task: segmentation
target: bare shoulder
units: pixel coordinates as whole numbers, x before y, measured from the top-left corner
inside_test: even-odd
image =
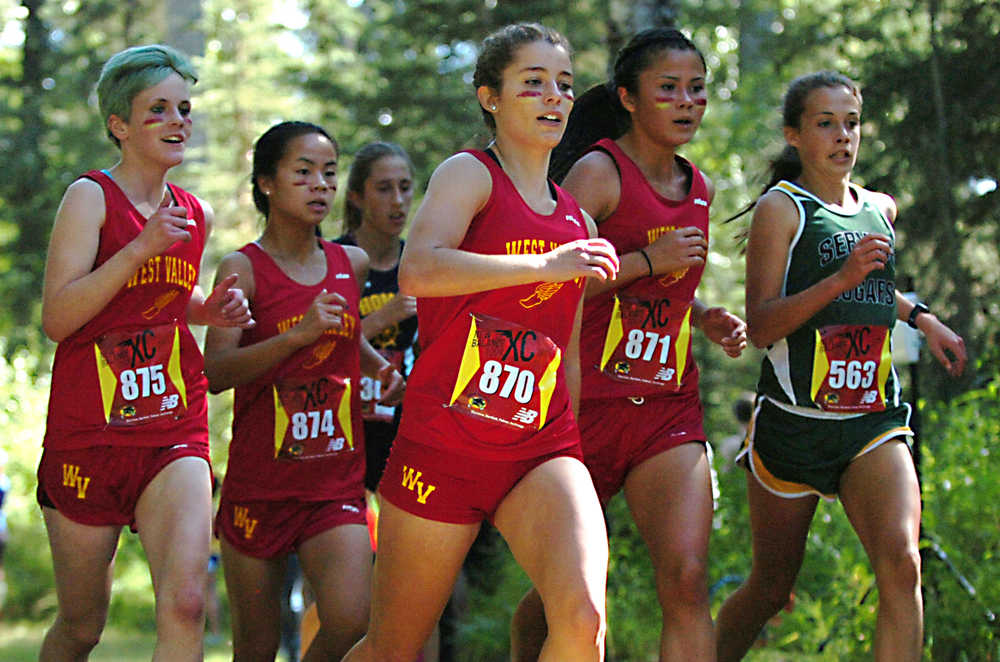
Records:
[[[355,273],[358,278],[367,275],[370,260],[368,254],[361,247],[349,245],[342,245]]]
[[[872,199],[874,203],[886,217],[890,223],[894,223],[898,212],[894,197],[884,193],[866,190],[867,195]]]
[[[252,300],[255,292],[255,284],[253,266],[248,256],[239,251],[234,251],[222,257],[216,271],[215,284],[227,276],[235,273],[239,277],[234,287],[241,289],[249,300]]]
[[[754,208],[752,224],[756,226],[762,226],[772,231],[786,229],[794,231],[799,223],[799,215],[798,208],[793,200],[786,194],[776,190],[772,190],[767,192],[759,198]]]
[[[574,197],[583,209],[599,223],[612,214],[617,207],[621,191],[621,182],[617,166],[611,156],[602,150],[592,150],[576,161],[563,180],[562,187]]]

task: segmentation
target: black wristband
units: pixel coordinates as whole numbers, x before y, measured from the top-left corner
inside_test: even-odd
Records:
[[[918,315],[922,313],[930,313],[929,308],[923,303],[916,303],[912,309],[906,322],[911,328],[917,329],[916,320]]]
[[[648,276],[651,277],[653,276],[653,270],[650,259],[644,249],[641,248],[637,251],[642,255],[646,262],[648,267]]]

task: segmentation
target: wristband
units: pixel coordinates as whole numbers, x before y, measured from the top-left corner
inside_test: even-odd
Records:
[[[637,251],[642,255],[646,262],[648,267],[648,276],[651,277],[653,276],[653,270],[651,262],[647,254],[644,249],[641,248]]]
[[[916,320],[918,315],[922,313],[930,313],[929,308],[923,303],[916,303],[912,309],[906,322],[911,328],[917,329]]]

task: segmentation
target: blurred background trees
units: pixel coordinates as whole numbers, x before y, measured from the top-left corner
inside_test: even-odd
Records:
[[[998,660],[997,626],[986,623],[984,608],[1000,608],[999,519],[996,481],[997,389],[1000,290],[998,242],[1000,156],[1000,3],[994,0],[605,0],[435,0],[0,0],[0,149],[5,166],[0,188],[0,415],[14,488],[10,506],[12,540],[8,555],[8,616],[43,619],[54,606],[44,534],[33,498],[33,473],[43,432],[51,344],[39,332],[40,289],[48,233],[63,190],[81,171],[112,165],[117,155],[99,123],[94,86],[102,63],[121,47],[152,42],[168,42],[192,54],[201,79],[194,89],[196,144],[174,178],[212,203],[218,219],[206,256],[202,282],[207,285],[220,255],[257,236],[261,226],[249,196],[250,152],[254,138],[279,119],[305,119],[323,124],[340,142],[345,177],[353,151],[374,138],[400,142],[413,157],[421,190],[436,163],[460,148],[485,145],[488,138],[472,93],[471,74],[478,43],[489,31],[513,21],[537,20],[562,30],[573,42],[577,93],[607,78],[610,57],[637,29],[671,22],[688,32],[710,64],[710,107],[695,141],[681,150],[716,181],[711,263],[699,296],[742,313],[743,264],[738,236],[749,220],[721,224],[759,194],[769,159],[780,148],[780,96],[793,76],[818,69],[836,68],[861,81],[865,95],[863,141],[855,180],[897,197],[900,290],[912,286],[966,339],[973,361],[962,380],[949,380],[926,355],[903,375],[905,386],[920,386],[927,528],[980,592],[972,597],[940,560],[927,560],[928,660]],[[790,650],[854,659],[869,647],[877,595],[862,551],[836,505],[821,508],[800,585],[796,607],[773,630],[768,643]],[[611,655],[620,660],[642,659],[655,640],[654,598],[644,552],[618,502],[612,506]],[[736,362],[699,343],[708,431],[715,440],[737,431],[730,406],[755,380],[760,355],[753,350]],[[517,593],[524,578],[502,562],[488,590],[475,593],[461,633],[469,660],[501,659],[511,601],[491,591]],[[749,547],[741,471],[725,471],[713,545],[712,574],[720,598],[733,588],[726,579],[746,573]],[[213,455],[222,469],[228,441],[228,396],[212,399]],[[138,572],[135,595],[119,589],[116,605],[148,604]],[[119,572],[128,585],[130,559],[142,553],[125,537]],[[328,237],[339,231],[339,206],[323,230]]]

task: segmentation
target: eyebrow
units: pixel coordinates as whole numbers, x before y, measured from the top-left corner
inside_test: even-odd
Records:
[[[310,165],[315,165],[315,162],[308,158],[303,156],[299,156],[297,161],[302,161]],[[337,160],[330,160],[332,161],[328,161],[323,165],[337,165]]]
[[[657,77],[661,79],[680,81],[681,77],[679,76],[672,75],[666,74],[661,74]],[[705,76],[696,76],[690,79],[693,81],[697,81],[704,80]]]
[[[531,72],[546,72],[548,71],[546,67],[540,65],[531,66],[522,68],[518,73]],[[558,75],[563,75],[571,77],[573,76],[573,72],[564,70],[560,71]]]

